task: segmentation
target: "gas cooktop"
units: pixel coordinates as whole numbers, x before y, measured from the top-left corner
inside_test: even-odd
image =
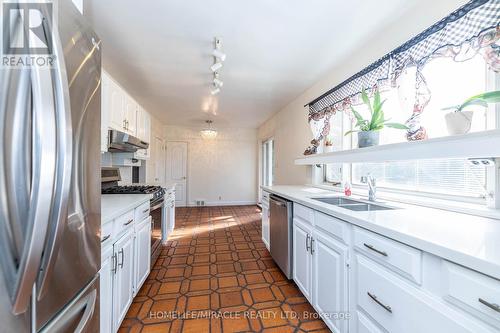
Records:
[[[153,199],[157,199],[163,197],[165,193],[164,189],[160,186],[148,185],[129,185],[127,186],[114,186],[102,189],[101,192],[103,194],[153,194]]]

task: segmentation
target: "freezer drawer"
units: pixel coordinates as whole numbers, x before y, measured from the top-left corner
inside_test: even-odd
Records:
[[[98,274],[86,288],[79,294],[54,318],[44,327],[41,329],[40,333],[48,333],[59,332],[63,333],[67,332],[90,333],[99,332],[99,327],[100,323],[99,318],[99,277]]]

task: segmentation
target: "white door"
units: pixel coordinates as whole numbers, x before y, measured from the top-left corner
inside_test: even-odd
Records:
[[[139,224],[137,228],[135,240],[135,284],[135,293],[137,293],[144,282],[150,273],[151,251],[151,217],[149,217]]]
[[[119,327],[128,309],[132,302],[133,296],[134,270],[133,263],[133,232],[129,231],[115,244],[114,249],[117,260],[117,272],[116,270],[113,298],[113,309],[114,307],[113,316],[115,321],[114,325],[115,329]]]
[[[113,246],[111,245],[102,250],[100,277],[100,332],[113,332],[113,319],[112,315],[113,311],[112,305],[113,295],[114,262],[113,251]]]
[[[347,332],[347,328],[348,320],[335,318],[335,314],[340,313],[346,314],[348,310],[347,305],[348,289],[347,280],[346,257],[348,249],[345,245],[331,238],[316,232],[313,233],[313,271],[312,275],[313,301],[314,307],[321,313],[326,313],[324,320],[333,332]]]
[[[310,249],[312,229],[304,224],[301,223],[294,219],[293,226],[293,279],[306,298],[311,301],[312,256],[309,250]]]
[[[177,206],[186,206],[187,202],[187,162],[188,146],[187,142],[169,142],[167,144],[167,164],[166,181],[170,183],[176,183],[176,190],[175,201]]]

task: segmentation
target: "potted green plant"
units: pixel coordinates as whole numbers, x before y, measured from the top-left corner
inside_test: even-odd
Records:
[[[363,89],[361,95],[363,103],[367,105],[370,112],[370,119],[364,119],[359,112],[357,112],[351,105],[351,111],[356,119],[355,130],[350,130],[344,134],[347,135],[356,132],[358,133],[358,147],[361,148],[379,145],[380,131],[385,127],[405,130],[409,128],[403,124],[391,122],[385,118],[383,107],[385,100],[382,101],[379,91],[375,91],[372,105],[365,89]]]
[[[444,108],[441,110],[454,110],[444,115],[448,131],[450,135],[456,135],[465,134],[469,132],[471,128],[473,115],[473,110],[465,110],[465,109],[475,105],[485,107],[490,103],[496,103],[500,102],[500,91],[492,91],[473,96],[467,99],[460,105]]]
[[[333,152],[333,137],[332,135],[328,135],[325,140],[325,145],[324,152],[328,153],[329,152]]]

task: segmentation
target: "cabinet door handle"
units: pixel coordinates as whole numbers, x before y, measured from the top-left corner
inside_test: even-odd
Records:
[[[372,245],[364,243],[363,245],[367,248],[379,254],[387,257],[389,255],[385,252],[377,249]]]
[[[126,226],[130,224],[135,220],[132,219],[130,220],[126,223],[124,223],[124,226]]]
[[[310,236],[311,235],[307,234],[305,245],[306,245],[306,251],[309,252],[310,250],[309,242],[310,238]]]
[[[500,313],[500,305],[493,303],[491,303],[481,298],[478,298],[478,301],[482,304],[486,306],[495,311]]]
[[[143,209],[143,213],[145,213],[149,212],[149,208],[144,210]]]
[[[311,242],[310,246],[311,254],[312,255],[315,253],[314,246],[315,239],[311,237]]]
[[[384,304],[380,301],[379,301],[377,297],[369,292],[367,292],[368,296],[375,302],[382,307],[387,311],[390,313],[392,313],[392,308],[389,306]]]
[[[118,252],[121,253],[121,263],[119,264],[120,268],[123,268],[124,260],[124,252],[123,248]]]
[[[110,237],[110,235],[107,235],[104,237],[103,238],[101,241],[101,243],[102,243],[109,239]]]
[[[117,254],[115,253],[114,252],[112,258],[113,264],[112,273],[115,274],[117,270]]]

